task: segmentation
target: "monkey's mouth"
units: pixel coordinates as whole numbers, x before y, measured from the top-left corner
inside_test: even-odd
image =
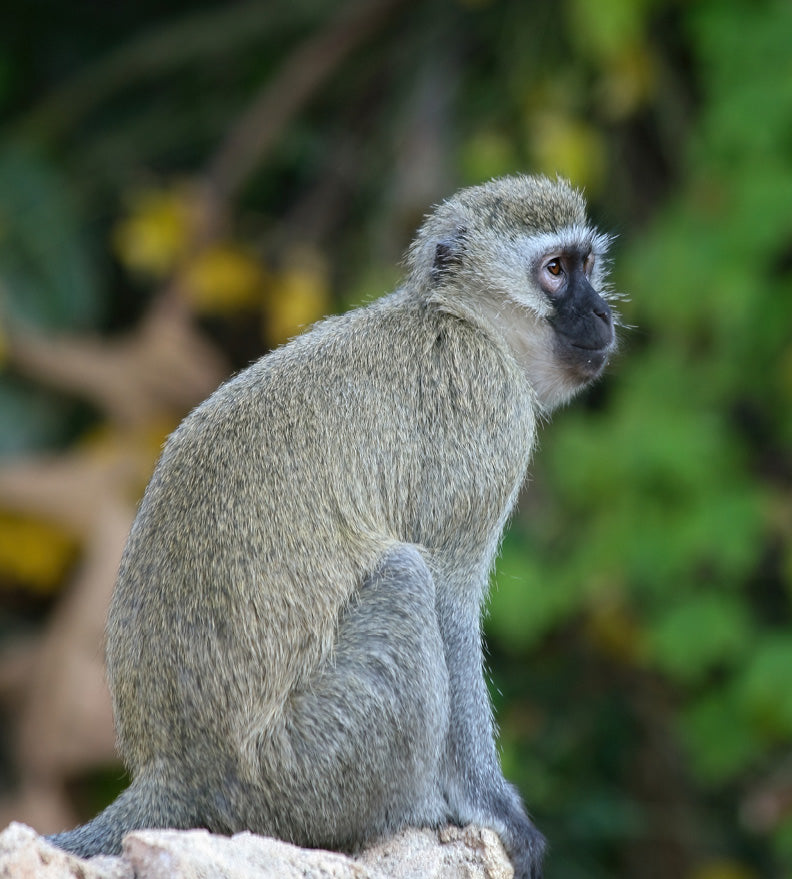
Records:
[[[570,347],[577,349],[584,352],[599,353],[603,353],[607,355],[611,349],[613,343],[608,343],[604,345],[593,346],[581,345],[580,344],[570,343]]]
[[[584,345],[568,342],[559,353],[562,360],[570,369],[584,381],[592,380],[598,377],[606,365],[614,347],[612,339],[607,344],[596,346]]]

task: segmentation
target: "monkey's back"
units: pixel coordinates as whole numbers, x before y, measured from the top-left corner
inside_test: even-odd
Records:
[[[323,322],[238,375],[192,412],[170,438],[148,487],[126,547],[108,621],[108,668],[122,752],[133,771],[159,756],[171,755],[188,762],[244,753],[248,737],[279,715],[290,692],[307,683],[317,667],[331,655],[338,617],[366,573],[394,541],[422,545],[428,562],[448,576],[472,579],[471,550],[487,569],[528,463],[534,430],[531,390],[505,347],[480,328],[396,293],[366,308]]]

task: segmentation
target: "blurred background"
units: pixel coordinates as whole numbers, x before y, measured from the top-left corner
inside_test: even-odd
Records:
[[[113,750],[112,719],[101,666],[104,615],[123,542],[162,441],[188,410],[227,376],[324,314],[364,303],[398,284],[400,257],[425,209],[459,187],[512,171],[559,172],[586,189],[594,221],[615,233],[614,286],[628,294],[620,352],[604,380],[545,427],[529,484],[503,548],[487,619],[490,670],[504,766],[552,843],[548,879],[745,879],[792,876],[792,4],[785,0],[535,0],[279,0],[232,3],[16,0],[4,8],[0,55],[0,827],[15,818],[49,832],[94,815],[126,782]]]

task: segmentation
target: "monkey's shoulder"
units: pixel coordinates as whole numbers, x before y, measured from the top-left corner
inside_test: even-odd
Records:
[[[398,293],[342,315],[325,319],[285,345],[269,353],[223,385],[185,420],[177,435],[211,437],[215,446],[227,440],[237,445],[254,435],[267,446],[283,437],[339,431],[347,436],[350,428],[377,430],[389,422],[394,432],[405,421],[449,429],[473,422],[488,426],[506,420],[522,433],[533,428],[533,404],[531,388],[504,346],[470,322]]]

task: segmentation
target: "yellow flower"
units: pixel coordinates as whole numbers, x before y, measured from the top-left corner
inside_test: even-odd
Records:
[[[271,346],[278,345],[327,314],[332,309],[326,267],[320,255],[311,250],[301,250],[293,253],[286,266],[276,278],[272,288],[265,316],[264,336]]]
[[[187,188],[175,188],[167,190],[149,190],[138,193],[133,197],[129,214],[115,226],[112,238],[113,247],[121,262],[130,270],[158,279],[164,278],[171,274],[187,253],[196,227],[197,203],[192,193]]]
[[[601,183],[605,166],[605,152],[601,134],[591,126],[566,114],[553,112],[539,112],[529,120],[529,134],[532,144],[532,149],[538,170],[551,176],[559,174],[570,179],[574,184],[595,192]]]
[[[34,592],[44,594],[51,592],[59,585],[65,572],[76,556],[77,542],[74,537],[53,525],[40,520],[9,514],[3,512],[0,516],[0,569],[10,580]]]
[[[218,312],[229,311],[259,304],[268,285],[269,280],[264,268],[258,260],[238,246],[228,243],[206,248],[188,263],[182,276],[185,295],[200,312]]]

